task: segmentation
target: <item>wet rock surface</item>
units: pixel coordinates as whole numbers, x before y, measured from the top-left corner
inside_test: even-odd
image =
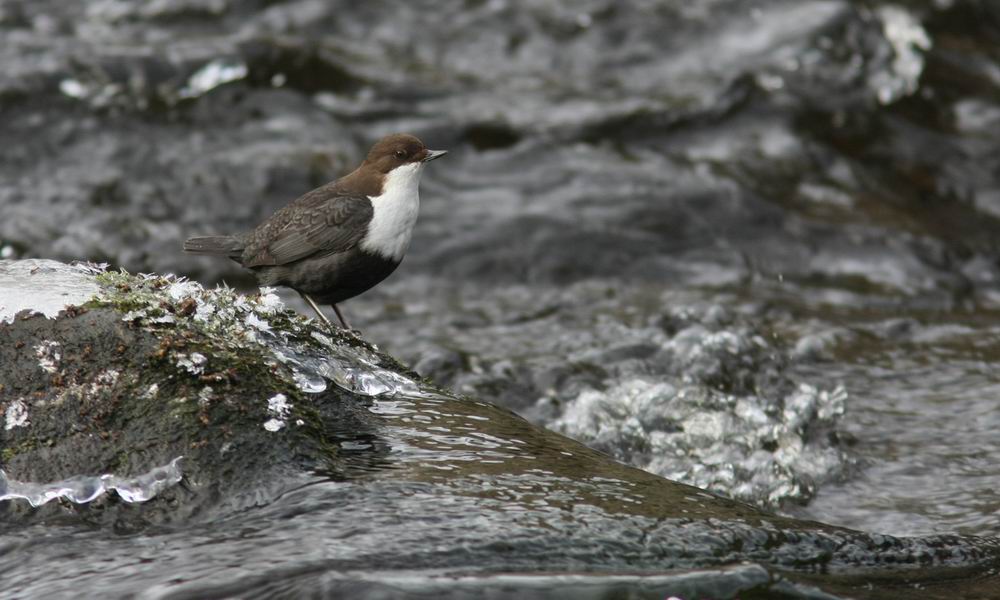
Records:
[[[171,277],[129,275],[31,260],[24,270],[40,298],[61,292],[44,284],[77,279],[99,291],[80,305],[70,305],[53,318],[24,311],[0,328],[0,354],[5,364],[0,403],[7,420],[1,437],[5,555],[18,562],[5,565],[7,589],[26,594],[59,594],[98,584],[109,594],[127,594],[143,579],[168,596],[240,594],[248,590],[288,593],[318,585],[376,590],[371,579],[345,574],[357,570],[418,572],[408,585],[428,593],[449,573],[467,573],[468,594],[495,584],[493,573],[522,573],[506,585],[567,594],[574,590],[533,571],[671,572],[753,561],[766,569],[739,568],[646,579],[631,574],[621,585],[732,595],[750,591],[808,597],[808,588],[794,584],[796,571],[870,572],[890,585],[929,579],[923,569],[988,570],[998,558],[996,540],[945,536],[911,539],[869,534],[781,517],[631,468],[488,403],[455,396],[424,383],[355,337],[331,336],[278,305],[268,290],[249,298]],[[61,546],[86,547],[103,561],[129,561],[148,544],[184,542],[185,553],[212,540],[212,554],[189,557],[184,578],[167,582],[156,561],[128,568],[128,582],[114,583],[93,570],[52,580],[32,566],[48,553],[38,533],[83,525],[118,531],[113,545],[88,533],[60,539]],[[370,378],[329,376],[323,389],[305,357],[311,344],[341,358],[336,368],[370,373]],[[270,584],[244,570],[267,555],[275,562]],[[610,583],[583,578],[576,583],[584,593],[604,593]],[[92,494],[94,475],[111,472],[105,495]],[[369,381],[386,381],[391,371],[397,388],[368,388]],[[210,558],[242,555],[240,566]],[[833,576],[831,586],[848,585]]]
[[[2,314],[11,321],[0,333],[4,427],[2,434],[4,485],[0,485],[3,508],[7,522],[32,521],[62,513],[55,500],[87,505],[83,516],[123,529],[192,518],[221,502],[236,511],[272,497],[282,473],[309,468],[338,473],[345,468],[321,448],[332,443],[324,432],[351,431],[362,437],[376,424],[362,402],[337,402],[346,393],[336,386],[312,392],[317,407],[299,406],[294,370],[261,349],[254,336],[277,316],[266,294],[247,300],[222,292],[213,296],[217,303],[196,300],[201,287],[182,280],[106,273],[92,266],[71,267],[50,261],[1,262],[7,273],[20,272],[41,306],[64,305],[57,317],[28,310]],[[126,504],[159,496],[158,510],[138,511]],[[92,292],[67,303],[62,283]],[[338,423],[328,429],[322,425],[326,418]]]

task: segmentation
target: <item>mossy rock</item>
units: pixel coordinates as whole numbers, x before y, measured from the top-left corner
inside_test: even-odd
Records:
[[[373,429],[376,418],[365,409],[367,399],[332,385],[317,393],[302,392],[291,367],[275,359],[264,338],[272,328],[287,334],[283,342],[315,347],[332,341],[328,336],[312,336],[312,325],[292,312],[274,309],[267,294],[245,297],[226,289],[207,290],[178,278],[140,276],[111,272],[96,274],[101,292],[80,306],[69,306],[54,319],[25,311],[0,328],[0,411],[6,422],[0,433],[0,465],[10,482],[48,482],[113,473],[126,478],[177,463],[185,485],[163,487],[155,501],[142,507],[120,501],[117,494],[104,494],[85,506],[62,499],[36,511],[26,502],[0,502],[5,519],[46,518],[57,512],[125,521],[142,514],[141,523],[190,518],[207,504],[223,502],[235,508],[264,501],[283,487],[294,474],[311,470],[339,472],[337,444],[328,439],[328,431]],[[345,335],[342,343],[365,345],[354,337]]]

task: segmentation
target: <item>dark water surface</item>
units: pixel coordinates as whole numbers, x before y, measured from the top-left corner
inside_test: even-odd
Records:
[[[185,236],[247,229],[293,197],[351,168],[373,138],[402,129],[452,153],[424,174],[422,213],[407,260],[386,284],[343,306],[351,320],[380,346],[443,385],[502,406],[645,470],[792,515],[897,536],[942,533],[997,535],[999,386],[994,367],[1000,342],[1000,4],[989,0],[769,1],[406,2],[0,1],[0,256],[103,260],[133,270],[180,272],[207,282],[250,283],[233,264],[179,254]],[[39,545],[39,569],[54,552],[113,556],[116,541],[95,533],[47,530],[20,533]],[[317,514],[344,501],[335,483],[311,485],[254,516],[267,522],[276,512]],[[290,534],[288,548],[268,548],[268,556],[293,570],[362,551],[337,543],[301,547]],[[132,541],[188,559],[220,541],[209,529],[200,543],[157,536]],[[377,525],[338,521],[321,525],[333,538],[386,553],[386,541],[350,530]],[[233,556],[232,582],[249,575],[263,558]],[[140,552],[107,559],[143,565]],[[385,490],[419,506],[419,493]]]

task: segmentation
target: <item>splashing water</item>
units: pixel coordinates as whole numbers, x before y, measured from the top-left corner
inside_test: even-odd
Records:
[[[182,98],[196,98],[222,85],[245,78],[249,72],[247,65],[240,61],[224,60],[220,59],[209,62],[191,76],[187,84],[179,93]]]
[[[876,90],[879,102],[889,104],[916,91],[924,67],[925,61],[922,53],[930,49],[931,41],[918,19],[901,7],[890,5],[878,8],[878,14],[886,39],[892,47],[893,59],[886,69],[873,74],[872,83]]]
[[[636,379],[618,384],[605,392],[586,391],[573,401],[550,427],[646,470],[674,480],[772,506],[787,498],[805,499],[815,493],[817,483],[840,471],[846,462],[843,450],[817,439],[815,432],[832,429],[844,411],[846,393],[841,387],[829,393],[804,384],[783,399],[718,393],[704,387]]]

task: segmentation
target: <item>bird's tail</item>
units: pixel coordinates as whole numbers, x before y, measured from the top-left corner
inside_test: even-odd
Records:
[[[244,248],[244,244],[242,240],[235,236],[207,236],[205,237],[195,237],[187,239],[183,245],[183,250],[188,253],[214,255],[218,255],[232,257],[237,257],[241,255]]]

